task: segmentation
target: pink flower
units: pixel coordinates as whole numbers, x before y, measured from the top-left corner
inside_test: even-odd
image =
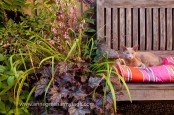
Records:
[[[62,15],[64,12],[63,8],[60,6],[59,11],[56,12],[56,16],[58,16],[58,17]]]
[[[57,47],[58,50],[62,50],[62,47],[60,46]]]
[[[58,34],[58,32],[56,28],[53,28],[52,30],[54,34]]]
[[[83,19],[82,22],[83,26],[86,22],[85,19]]]
[[[53,40],[59,43],[60,43],[60,39],[56,37],[54,37]]]
[[[11,44],[7,43],[2,46],[6,49],[8,49],[10,45]]]
[[[80,22],[82,23],[78,26],[83,29],[86,22],[85,23],[85,19],[84,19]]]
[[[60,28],[64,28],[65,26],[65,24],[61,22],[60,21],[59,26]]]
[[[72,6],[69,11],[69,16],[72,17],[73,17],[74,13],[75,15],[75,10]]]
[[[69,37],[68,33],[66,31],[63,36],[64,36],[65,39],[68,39]]]
[[[55,41],[53,40],[49,40],[49,43],[53,45],[54,45]]]

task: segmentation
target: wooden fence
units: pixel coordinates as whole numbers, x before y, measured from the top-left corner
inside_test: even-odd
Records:
[[[77,15],[79,16],[83,15],[84,11],[85,11],[90,7],[88,6],[81,0],[74,0],[76,1]]]

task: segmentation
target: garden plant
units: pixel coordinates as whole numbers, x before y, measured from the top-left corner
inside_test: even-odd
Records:
[[[3,20],[3,26],[0,30],[0,106],[0,114],[17,114],[15,115],[24,114],[68,114],[72,115],[85,114],[112,114],[116,113],[116,101],[117,94],[122,87],[125,87],[130,95],[128,88],[123,78],[118,71],[115,65],[115,61],[110,61],[105,54],[101,52],[98,48],[99,41],[95,39],[97,33],[95,29],[95,15],[94,8],[87,10],[82,17],[77,17],[76,12],[76,4],[74,0],[43,0],[43,2],[38,2],[35,0],[32,2],[24,2],[25,6],[33,7],[32,15],[22,15],[19,22],[15,22],[14,20],[10,19]],[[6,13],[5,10],[1,10],[1,14]],[[3,2],[4,5],[9,3]]]

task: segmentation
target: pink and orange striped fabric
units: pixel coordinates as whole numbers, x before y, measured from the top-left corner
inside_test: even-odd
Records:
[[[120,72],[120,74],[124,77],[126,82],[174,82],[174,57],[165,57],[167,58],[163,58],[163,65],[159,66],[155,66],[146,68],[137,68],[129,66],[122,65],[118,65],[116,66]]]

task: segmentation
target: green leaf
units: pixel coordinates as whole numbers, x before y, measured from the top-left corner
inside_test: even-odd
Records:
[[[8,75],[4,74],[0,77],[0,81],[3,81],[7,79],[8,77]]]
[[[15,78],[17,78],[21,75],[20,74],[18,71],[15,75]]]
[[[8,112],[8,115],[11,115],[15,113],[14,111],[16,110],[12,109]]]
[[[9,0],[4,0],[4,3],[10,5],[12,5],[12,2],[8,1]]]
[[[0,101],[0,109],[1,113],[6,113],[6,111],[4,102]]]
[[[0,66],[0,73],[3,73],[6,69],[6,67],[1,65]]]
[[[29,113],[27,107],[21,107],[21,108],[25,113]]]
[[[89,28],[85,31],[88,32],[93,33],[97,31],[95,29],[91,29]]]
[[[7,80],[7,84],[10,86],[13,86],[14,82],[14,76],[10,76]]]
[[[30,101],[31,96],[35,90],[36,88],[36,86],[34,86],[30,92],[27,97],[26,103],[28,103],[29,99]]]
[[[76,48],[79,41],[79,39],[76,39],[76,40],[73,44],[69,52],[68,53],[67,58],[66,56],[65,62],[73,53],[73,52]]]
[[[7,89],[7,87],[8,87],[6,82],[2,82],[1,80],[1,87],[0,88],[3,89]]]
[[[0,61],[4,61],[4,57],[1,53],[0,56]]]
[[[86,18],[86,22],[92,24],[94,24],[94,19],[90,19]]]

